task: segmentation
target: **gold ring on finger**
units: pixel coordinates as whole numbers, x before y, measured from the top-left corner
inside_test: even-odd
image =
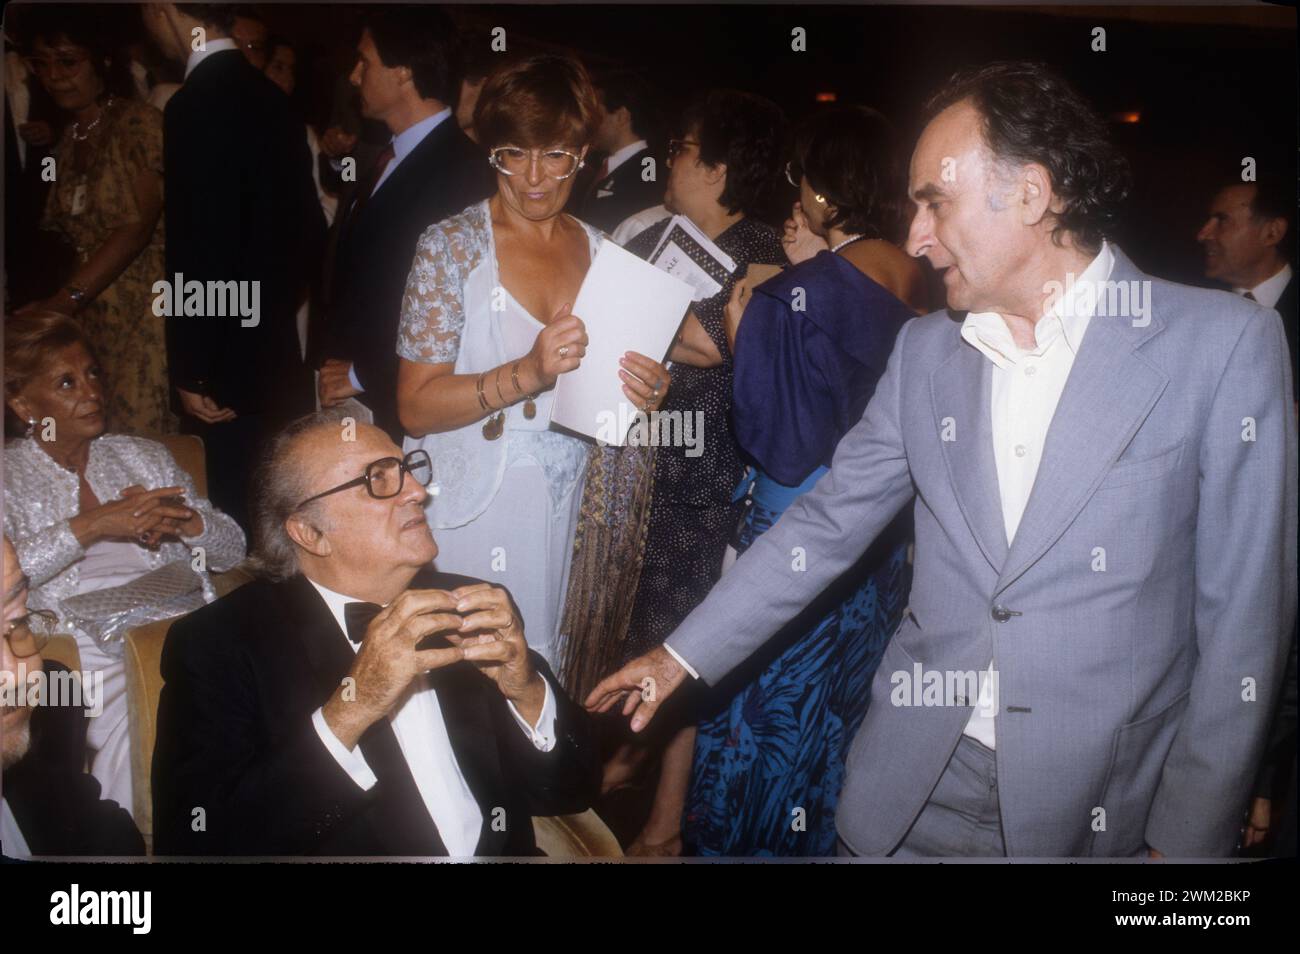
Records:
[[[562,345],[557,349],[559,357],[563,358],[567,356],[569,352],[569,349],[567,345]]]

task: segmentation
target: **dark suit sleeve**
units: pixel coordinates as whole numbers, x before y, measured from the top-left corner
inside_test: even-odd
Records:
[[[170,632],[162,657],[162,672],[166,682],[161,696],[153,771],[155,851],[160,854],[300,854],[370,797],[352,781],[326,750],[307,713],[269,740],[264,739],[256,686],[259,675],[240,640],[230,638],[229,630],[243,621],[212,613],[179,621]]]
[[[144,854],[144,842],[129,812],[114,801],[102,799],[99,781],[84,771],[87,721],[84,708],[64,706],[39,706],[32,712],[32,748],[22,760],[4,772],[4,794],[33,855],[135,856]],[[67,670],[61,665],[46,663],[46,675]]]
[[[178,272],[186,279],[232,279],[238,276],[238,252],[240,245],[238,178],[230,169],[229,144],[216,124],[203,123],[183,92],[178,92],[165,113],[164,127],[166,246],[167,279],[172,281]],[[165,320],[167,355],[173,385],[199,393],[210,379],[216,348],[216,323],[197,317],[171,314]]]
[[[521,729],[506,705],[497,706],[497,733],[507,776],[516,780],[523,803],[531,817],[581,813],[592,806],[600,790],[600,760],[589,715],[568,697],[544,660],[535,653],[530,653],[534,667],[548,683],[555,702],[555,744],[549,752],[542,752]]]
[[[1285,776],[1286,769],[1296,760],[1297,720],[1297,642],[1296,630],[1294,626],[1280,699],[1275,713],[1265,749],[1265,754],[1255,781],[1255,797],[1275,799],[1285,794],[1278,791],[1279,776]]]

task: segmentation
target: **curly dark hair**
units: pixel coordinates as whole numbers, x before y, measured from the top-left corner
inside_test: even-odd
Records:
[[[900,237],[906,188],[902,162],[894,128],[882,114],[866,106],[835,106],[814,113],[798,125],[794,135],[792,172],[802,173],[817,193],[824,195],[836,209],[826,220],[827,227],[837,227],[848,233],[895,241]]]
[[[742,212],[747,215],[759,215],[765,207],[768,197],[779,181],[784,150],[785,119],[781,109],[771,101],[751,93],[726,89],[717,89],[708,92],[688,106],[683,116],[683,130],[694,132],[700,143],[699,150],[700,161],[710,166],[725,164],[727,168],[726,184],[718,202],[730,213]]]
[[[129,61],[124,51],[124,32],[112,18],[111,9],[88,4],[48,4],[25,8],[15,30],[20,42],[20,49],[25,54],[31,54],[37,41],[53,46],[59,39],[88,50],[90,66],[104,86],[105,94],[126,98],[135,94],[129,67]]]
[[[1048,170],[1054,191],[1065,201],[1052,234],[1058,245],[1066,232],[1085,250],[1097,251],[1103,238],[1111,234],[1130,189],[1131,177],[1127,159],[1112,143],[1103,117],[1064,79],[1041,62],[996,62],[955,73],[924,106],[927,120],[952,105],[969,99],[982,116],[985,143],[1000,162],[1038,163]]]

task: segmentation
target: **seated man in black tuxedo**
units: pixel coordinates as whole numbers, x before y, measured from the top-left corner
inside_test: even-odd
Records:
[[[264,576],[176,623],[165,645],[153,782],[156,851],[167,854],[472,856],[537,854],[531,816],[581,812],[592,803],[599,783],[599,766],[586,714],[564,695],[542,659],[527,651],[521,621],[504,589],[429,567],[438,552],[422,511],[432,466],[418,451],[404,458],[383,432],[328,410],[297,420],[271,442],[255,483],[255,559]]]
[[[39,654],[40,641],[26,625],[28,583],[8,537],[3,540],[4,639],[0,640],[0,674],[5,684],[0,700],[0,791],[0,853],[9,858],[75,855],[110,856],[143,855],[145,846],[130,814],[115,802],[101,799],[98,781],[84,771],[86,748],[86,712],[80,705],[56,704],[69,701],[49,696],[50,676],[68,671],[58,664],[44,663]],[[47,678],[47,695],[37,707],[21,688],[34,685],[28,675],[43,668]]]

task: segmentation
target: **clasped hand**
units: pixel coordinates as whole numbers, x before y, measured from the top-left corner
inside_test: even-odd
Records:
[[[544,686],[529,657],[522,624],[505,589],[486,583],[479,583],[451,590],[407,590],[378,613],[368,626],[350,674],[351,686],[341,686],[324,706],[324,718],[340,742],[351,749],[370,724],[387,715],[417,676],[464,660],[472,663],[488,677],[531,725],[539,716],[545,696]],[[448,647],[417,649],[422,640],[437,633],[445,637]]]

